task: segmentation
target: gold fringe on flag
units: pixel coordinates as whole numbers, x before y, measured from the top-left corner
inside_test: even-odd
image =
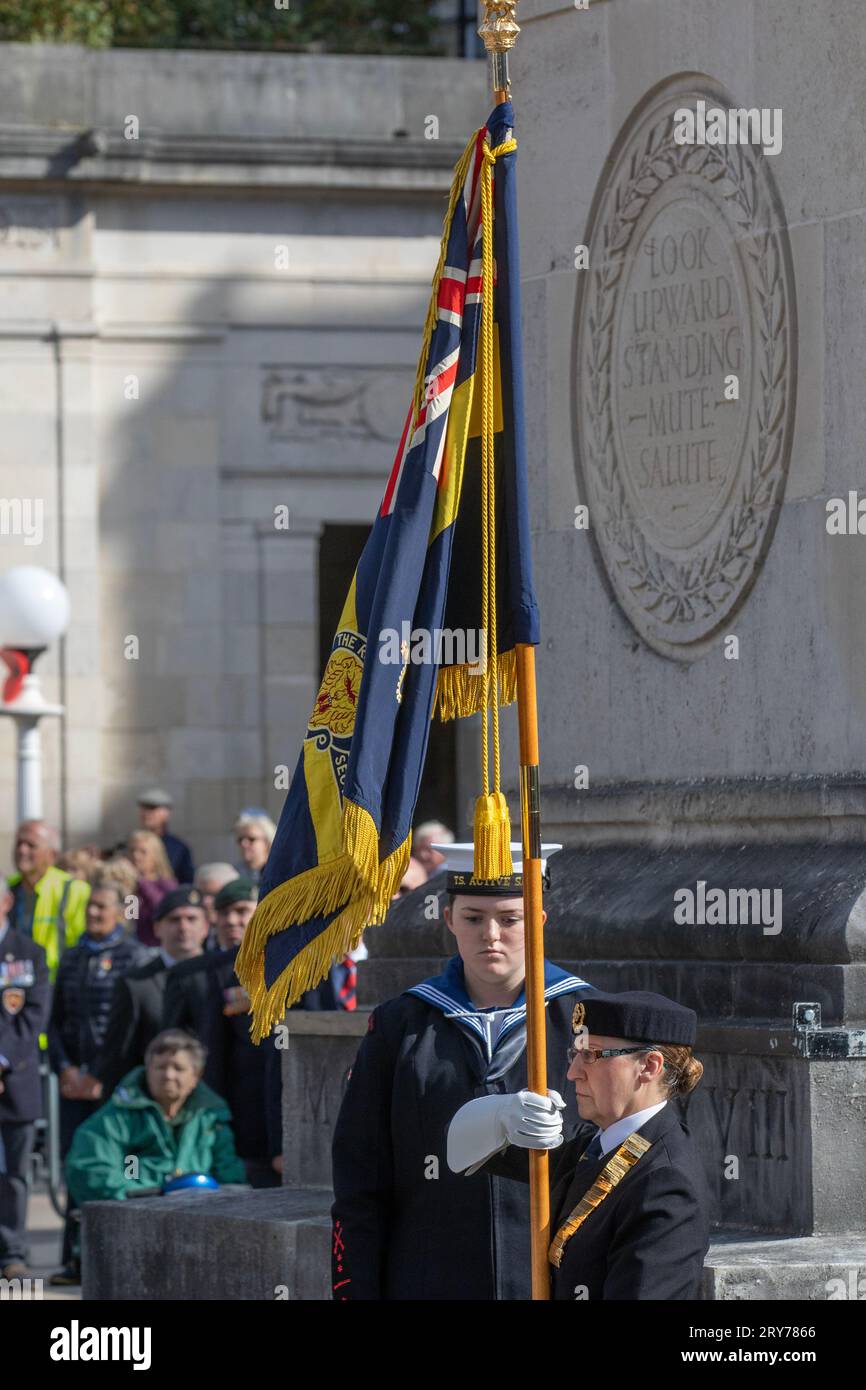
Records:
[[[383,922],[393,897],[407,869],[411,852],[411,835],[378,865],[374,887],[365,883],[348,853],[292,878],[269,892],[257,907],[247,927],[236,962],[236,973],[251,1000],[253,1041],[260,1042],[306,990],[314,988],[324,979],[333,963],[343,958],[358,945],[366,927]],[[338,908],[346,904],[330,924],[292,959],[269,989],[264,976],[264,950],[270,937]],[[353,818],[367,817],[371,826],[375,825],[368,813],[348,801],[343,809]]]
[[[432,715],[443,722],[458,717],[465,717],[480,712],[485,702],[485,694],[489,705],[494,693],[482,676],[475,674],[476,668],[468,663],[439,668]],[[498,656],[498,694],[500,708],[513,703],[517,693],[516,651],[512,649]]]

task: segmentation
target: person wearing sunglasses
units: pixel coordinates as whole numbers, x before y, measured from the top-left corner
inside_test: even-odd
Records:
[[[696,1013],[661,995],[648,992],[586,993],[574,1007],[568,1078],[574,1085],[580,1119],[589,1125],[563,1143],[561,1097],[553,1090],[545,1097],[526,1091],[471,1100],[457,1112],[448,1130],[448,1167],[468,1175],[481,1170],[528,1180],[528,1149],[551,1150],[551,1295],[556,1300],[697,1300],[709,1241],[709,1197],[700,1156],[673,1100],[690,1093],[700,1080],[704,1066],[694,1055]]]

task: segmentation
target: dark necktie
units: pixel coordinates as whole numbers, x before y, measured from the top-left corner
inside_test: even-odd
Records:
[[[587,1148],[581,1156],[579,1161],[587,1160],[592,1161],[596,1160],[602,1156],[602,1150],[600,1132],[592,1138]]]
[[[356,962],[347,956],[342,963],[343,978],[338,990],[338,997],[341,1008],[348,1011],[354,1011],[357,1006],[356,992],[357,988],[357,967]]]

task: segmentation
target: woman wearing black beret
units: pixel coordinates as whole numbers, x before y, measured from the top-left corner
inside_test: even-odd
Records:
[[[663,996],[647,992],[584,995],[574,1008],[568,1079],[574,1083],[580,1117],[586,1124],[575,1138],[562,1143],[562,1098],[552,1090],[546,1098],[528,1091],[471,1100],[456,1113],[448,1133],[448,1163],[454,1172],[488,1171],[528,1179],[528,1149],[551,1149],[551,1246],[552,1298],[559,1300],[697,1300],[709,1241],[708,1198],[700,1157],[672,1099],[689,1093],[699,1082],[704,1067],[692,1054],[696,1033],[696,1014]]]

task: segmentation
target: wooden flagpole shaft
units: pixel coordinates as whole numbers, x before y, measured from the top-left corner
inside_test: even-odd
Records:
[[[544,996],[544,959],[539,772],[535,651],[532,645],[516,644],[516,654],[520,757],[520,785],[523,855],[523,886],[525,937],[525,992],[527,1015],[528,1089],[545,1096],[547,1092],[547,1059]],[[548,1255],[550,1240],[550,1207],[548,1152],[530,1150],[530,1197],[532,1300],[550,1299],[550,1269]],[[518,0],[483,0],[485,16],[478,31],[489,55],[494,101],[499,104],[510,96],[508,56],[520,32],[515,16]]]
[[[525,940],[528,1088],[542,1095],[547,1094],[547,1059],[544,996],[544,961],[539,770],[535,650],[532,645],[516,644],[516,656],[520,759],[520,784],[523,851],[523,881]],[[550,1268],[548,1258],[550,1239],[550,1205],[547,1151],[530,1150],[530,1197],[532,1294],[533,1300],[548,1300],[550,1295]]]

